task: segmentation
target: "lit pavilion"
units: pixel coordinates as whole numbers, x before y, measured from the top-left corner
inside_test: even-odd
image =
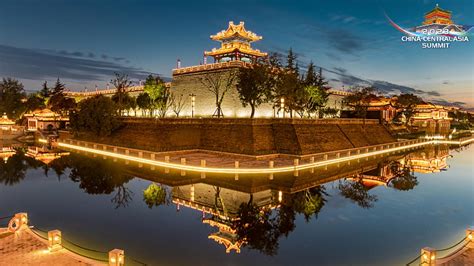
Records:
[[[236,61],[253,62],[259,58],[267,56],[267,54],[251,47],[251,43],[262,39],[263,37],[245,29],[243,21],[236,25],[231,20],[227,29],[210,36],[210,39],[221,42],[221,48],[214,48],[210,51],[203,52],[205,56],[212,56],[216,62]]]
[[[11,130],[12,126],[15,125],[15,122],[7,117],[6,113],[4,113],[3,116],[0,117],[0,129],[5,130]]]
[[[451,33],[457,33],[465,31],[467,29],[466,26],[460,25],[455,24],[452,20],[452,15],[451,11],[440,8],[438,4],[437,4],[434,9],[426,13],[425,12],[424,20],[421,26],[416,27],[415,26],[413,30],[420,33],[424,33],[433,31],[434,32],[441,30],[443,31],[447,30]]]
[[[449,25],[454,24],[452,20],[451,19],[451,15],[452,17],[451,11],[445,10],[441,8],[440,8],[438,4],[436,4],[436,7],[432,10],[428,12],[424,15],[425,20],[422,25],[438,24],[442,24]]]

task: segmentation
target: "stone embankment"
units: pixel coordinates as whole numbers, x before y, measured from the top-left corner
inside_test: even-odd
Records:
[[[344,119],[319,119],[315,120],[301,119],[214,119],[210,118],[196,119],[172,119],[131,118],[123,120],[123,127],[118,130],[111,136],[103,138],[80,136],[79,139],[112,145],[122,146],[159,152],[168,151],[191,150],[204,150],[253,155],[283,154],[296,155],[303,155],[355,148],[388,143],[396,141],[386,129],[376,120]]]

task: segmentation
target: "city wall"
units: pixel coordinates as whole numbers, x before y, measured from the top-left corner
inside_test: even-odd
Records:
[[[316,120],[300,119],[247,119],[243,118],[223,119],[204,118],[200,119],[178,119],[131,118],[123,120],[123,126],[111,136],[104,138],[88,137],[82,136],[82,139],[107,144],[147,150],[159,151],[191,150],[196,149],[253,155],[281,154],[302,155],[394,142],[395,140],[384,127],[375,120],[365,120],[365,126],[363,121],[358,119],[320,119]]]

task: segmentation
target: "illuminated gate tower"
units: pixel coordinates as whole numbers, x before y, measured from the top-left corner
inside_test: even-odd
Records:
[[[215,62],[239,61],[250,62],[255,62],[258,58],[267,56],[267,54],[251,47],[251,43],[262,39],[262,36],[259,36],[252,32],[245,29],[243,21],[236,25],[231,20],[227,29],[210,36],[210,39],[221,42],[221,47],[217,49],[213,47],[212,51],[205,51],[204,55],[213,57]]]
[[[204,52],[204,61],[197,65],[187,66],[181,67],[181,60],[178,60],[177,67],[172,72],[171,92],[176,95],[181,95],[186,98],[187,103],[180,114],[183,117],[210,117],[216,112],[215,93],[212,93],[208,85],[203,83],[203,80],[213,79],[215,84],[224,84],[226,79],[230,73],[236,73],[241,69],[250,66],[258,60],[267,56],[267,53],[251,47],[251,43],[261,40],[263,37],[245,29],[243,21],[236,25],[230,20],[227,29],[210,36],[210,39],[221,43],[220,47]],[[225,117],[249,117],[251,109],[243,107],[236,87],[237,79],[234,79],[221,104],[221,111]],[[264,103],[255,111],[255,117],[271,117],[273,113],[272,105],[268,103]],[[214,63],[208,63],[207,61],[208,56],[214,58]]]
[[[425,14],[425,20],[422,25],[440,24],[449,25],[454,24],[452,20],[451,19],[451,11],[445,10],[440,8],[437,3],[435,8]]]
[[[421,26],[414,27],[413,29],[415,32],[424,33],[426,34],[427,31],[436,31],[440,30],[445,31],[449,31],[450,33],[461,32],[465,31],[465,26],[455,24],[452,20],[452,12],[441,8],[436,4],[435,8],[425,14],[423,22]]]

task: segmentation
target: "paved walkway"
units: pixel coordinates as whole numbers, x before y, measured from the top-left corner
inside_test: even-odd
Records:
[[[16,233],[4,233],[0,234],[0,266],[21,265],[38,265],[42,266],[59,265],[103,265],[105,264],[95,263],[88,260],[83,260],[79,257],[70,253],[64,249],[54,252],[49,252],[46,243],[38,239],[34,234],[27,229]]]

